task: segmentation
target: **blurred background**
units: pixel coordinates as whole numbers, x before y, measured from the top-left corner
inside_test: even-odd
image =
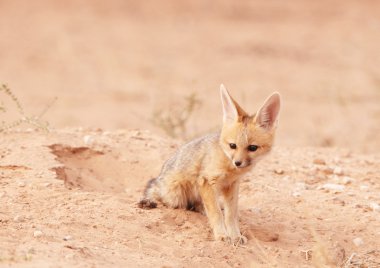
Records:
[[[28,115],[37,115],[50,106],[43,118],[54,128],[79,127],[101,128],[106,130],[123,129],[147,129],[159,134],[186,139],[217,129],[221,124],[222,114],[218,87],[222,82],[247,111],[255,112],[269,94],[278,90],[283,98],[277,142],[277,146],[320,146],[343,147],[362,152],[377,152],[380,148],[380,2],[375,0],[353,1],[298,1],[209,1],[197,0],[187,1],[165,0],[160,1],[92,0],[36,0],[32,1],[12,0],[0,0],[0,82],[8,85]],[[8,111],[0,114],[1,121],[12,122],[18,113],[5,94],[0,94],[1,105]]]

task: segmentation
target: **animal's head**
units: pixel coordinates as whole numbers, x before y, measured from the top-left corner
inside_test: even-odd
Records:
[[[223,108],[223,126],[220,138],[220,143],[227,157],[231,160],[234,167],[239,169],[254,166],[257,161],[263,156],[270,151],[273,143],[277,122],[278,115],[280,110],[280,95],[276,92],[269,96],[259,110],[255,114],[251,115],[247,114],[229,94],[225,87],[221,85],[220,91]]]

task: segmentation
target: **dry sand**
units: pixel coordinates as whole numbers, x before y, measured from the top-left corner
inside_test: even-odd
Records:
[[[322,252],[315,247],[321,246],[327,253],[328,263],[341,265],[354,253],[353,262],[375,267],[379,264],[380,211],[373,204],[380,204],[380,190],[379,183],[380,155],[370,155],[355,154],[345,150],[313,148],[278,148],[250,174],[245,177],[241,186],[240,203],[240,222],[242,231],[250,239],[247,245],[237,247],[214,241],[206,217],[198,213],[161,207],[149,211],[139,209],[136,204],[148,179],[158,174],[161,164],[178,144],[144,131],[127,131],[109,132],[71,129],[51,132],[47,134],[32,132],[10,132],[2,135],[0,175],[1,183],[0,237],[1,265],[24,267],[112,266],[117,267],[244,267],[261,265],[283,267],[306,267],[312,264],[311,257]],[[328,189],[329,184],[343,185],[344,189]],[[363,244],[356,246],[353,239],[361,239]]]
[[[45,1],[1,0],[0,5],[0,83],[7,83],[21,103],[27,116],[38,115],[56,96],[57,100],[42,118],[51,125],[49,133],[25,124],[0,133],[0,267],[308,267],[322,265],[350,267],[380,267],[380,72],[380,4],[376,1],[242,1],[238,3],[195,1]],[[205,216],[192,212],[161,207],[148,211],[136,207],[146,181],[157,175],[163,162],[185,140],[219,128],[221,121],[221,107],[218,94],[219,83],[224,83],[245,109],[253,112],[272,91],[278,90],[283,98],[276,148],[252,172],[243,178],[240,197],[240,223],[242,231],[250,239],[247,245],[237,247],[214,241]],[[185,132],[174,139],[151,121],[156,111],[162,109],[181,109],[187,96],[192,92],[201,102],[186,124]],[[9,124],[20,118],[15,105],[0,91],[1,119]]]

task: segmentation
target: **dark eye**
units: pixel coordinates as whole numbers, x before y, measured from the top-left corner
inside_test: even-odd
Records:
[[[237,148],[236,144],[232,143],[229,144],[229,145],[231,149],[236,149]]]
[[[258,146],[256,145],[249,145],[248,148],[248,150],[253,152],[257,150],[258,148]]]

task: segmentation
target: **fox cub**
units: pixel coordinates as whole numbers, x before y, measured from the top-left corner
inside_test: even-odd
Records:
[[[262,157],[270,151],[273,143],[277,120],[280,108],[280,94],[274,93],[270,96],[256,114],[252,115],[247,114],[229,94],[225,87],[221,85],[220,92],[223,109],[223,126],[220,132],[208,135],[194,140],[184,145],[169,159],[165,163],[159,176],[149,181],[145,189],[144,197],[139,203],[140,208],[155,208],[158,201],[172,208],[185,208],[206,213],[216,240],[228,241],[234,244],[247,242],[247,238],[240,233],[238,221],[238,200],[240,177],[252,169]]]

